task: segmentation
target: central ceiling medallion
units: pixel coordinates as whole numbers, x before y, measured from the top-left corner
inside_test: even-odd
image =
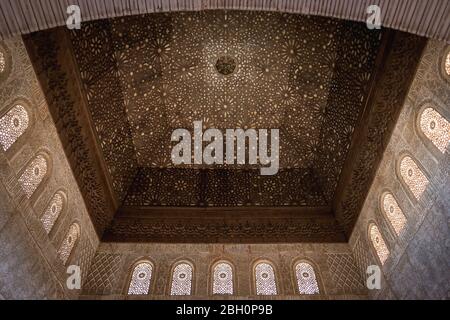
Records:
[[[230,56],[220,56],[216,62],[215,67],[218,72],[223,75],[231,75],[235,71],[237,66],[235,58],[234,58]]]

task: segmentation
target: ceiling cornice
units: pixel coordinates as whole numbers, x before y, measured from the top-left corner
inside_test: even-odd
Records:
[[[376,4],[380,6],[382,14],[382,26],[396,29],[439,40],[450,42],[450,1],[444,0],[374,0],[370,1],[342,0],[299,0],[295,1],[279,0],[260,0],[246,1],[224,0],[73,0],[70,4],[78,4],[81,10],[82,21],[86,21],[132,15],[159,12],[211,10],[218,9],[247,10],[276,11],[338,18],[348,20],[365,22],[368,16],[366,10],[369,5]],[[67,18],[66,9],[68,4],[68,0],[43,0],[39,1],[29,0],[0,0],[0,39],[65,25]]]

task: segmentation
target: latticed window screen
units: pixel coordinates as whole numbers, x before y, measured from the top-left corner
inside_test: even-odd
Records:
[[[402,159],[400,166],[400,173],[403,180],[416,199],[419,199],[425,190],[429,183],[428,179],[425,175],[420,169],[414,160],[411,157],[407,156]]]
[[[378,228],[375,224],[372,224],[369,229],[370,239],[378,257],[383,265],[389,256],[389,251],[383,238]]]
[[[18,180],[22,187],[27,197],[30,198],[41,183],[47,172],[48,166],[46,158],[41,155],[36,156],[26,168]]]
[[[0,47],[0,74],[1,74],[5,71],[6,67],[6,58],[4,53]]]
[[[406,224],[406,218],[404,214],[393,195],[390,193],[388,193],[383,196],[383,203],[382,207],[384,212],[398,237]]]
[[[304,262],[300,262],[295,266],[297,282],[300,295],[301,294],[318,294],[319,292],[318,282],[317,281],[315,272],[312,266],[308,263]]]
[[[171,291],[171,295],[190,295],[192,286],[192,272],[193,272],[192,268],[189,264],[185,263],[180,263],[174,268],[172,278]]]
[[[447,75],[450,76],[450,52],[449,52],[446,57],[445,64],[445,70]]]
[[[80,233],[80,228],[78,224],[77,223],[73,223],[70,227],[68,232],[58,252],[58,255],[63,263],[66,264],[78,240]]]
[[[233,294],[233,270],[231,265],[227,263],[219,263],[214,267],[213,274],[213,294]]]
[[[423,110],[420,117],[420,128],[424,135],[443,153],[445,152],[450,142],[450,123],[439,113],[433,108],[430,107]]]
[[[21,105],[16,105],[3,116],[0,120],[0,143],[4,151],[7,151],[27,129],[29,124],[29,117],[27,112],[25,108]]]
[[[41,221],[47,233],[48,234],[49,234],[60,214],[63,208],[64,204],[64,198],[61,192],[59,192],[54,195],[46,209],[44,213],[41,217]]]
[[[152,270],[153,270],[151,262],[141,262],[135,266],[133,270],[128,290],[128,294],[133,295],[139,295],[148,294],[150,286],[152,275]]]
[[[255,271],[256,291],[257,295],[276,295],[277,291],[275,275],[273,267],[267,263],[260,263],[255,266]]]

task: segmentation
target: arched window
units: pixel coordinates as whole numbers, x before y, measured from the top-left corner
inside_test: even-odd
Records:
[[[11,55],[8,49],[5,45],[5,44],[0,41],[0,83],[7,79],[10,73],[12,66],[12,62]]]
[[[300,294],[318,294],[319,292],[318,282],[317,281],[315,272],[313,268],[309,263],[305,262],[299,262],[295,267],[295,271],[297,280],[298,288]]]
[[[222,294],[220,295],[229,294],[233,294],[233,270],[231,264],[224,262],[222,262],[215,265],[213,272],[213,294]]]
[[[148,294],[150,286],[152,275],[153,268],[152,264],[148,261],[142,261],[135,266],[132,273],[128,290],[128,295],[139,295]]]
[[[256,291],[257,295],[276,295],[277,291],[275,275],[273,267],[269,264],[263,262],[256,265],[255,270]]]
[[[6,58],[4,53],[0,47],[0,74],[2,74],[6,69]]]
[[[57,192],[53,197],[51,200],[44,213],[41,217],[41,221],[47,233],[48,234],[49,234],[64,207],[64,197],[62,193],[63,192]]]
[[[47,172],[48,166],[47,159],[42,155],[37,155],[26,168],[18,180],[22,187],[27,197],[30,198],[36,190],[42,181],[45,176]]]
[[[27,111],[23,106],[18,104],[8,111],[0,120],[0,143],[4,151],[7,151],[27,129],[29,124],[29,117]]]
[[[400,174],[404,182],[417,200],[418,200],[426,188],[429,183],[428,179],[426,177],[412,158],[406,155],[401,161],[400,166]]]
[[[387,218],[394,230],[397,236],[398,236],[403,229],[406,223],[406,218],[404,214],[393,195],[391,193],[387,193],[383,195],[382,204],[382,208]]]
[[[423,110],[420,116],[420,128],[424,135],[443,153],[445,152],[449,143],[450,139],[450,123],[439,113],[435,109],[428,107]]]
[[[172,278],[171,291],[171,295],[190,295],[191,293],[192,285],[193,269],[190,264],[184,263],[179,263],[173,270]]]
[[[445,59],[445,71],[448,76],[450,76],[450,51],[449,51],[446,56]]]
[[[66,264],[75,246],[78,241],[80,234],[80,228],[78,224],[77,223],[73,223],[70,227],[68,233],[63,241],[63,242],[59,250],[58,254],[64,265],[65,264]]]
[[[383,264],[384,264],[387,259],[389,255],[389,251],[383,238],[378,228],[375,224],[371,224],[369,228],[369,234],[371,242],[379,259],[382,265]]]

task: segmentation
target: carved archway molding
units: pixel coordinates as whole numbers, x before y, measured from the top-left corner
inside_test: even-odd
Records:
[[[76,0],[72,3],[80,6],[82,21],[88,21],[107,18],[158,12],[191,11],[212,10],[216,9],[273,11],[330,17],[348,20],[366,22],[368,17],[367,8],[371,5],[378,5],[381,10],[382,26],[391,28],[445,41],[450,43],[450,18],[450,2],[438,0],[412,0],[408,1],[398,0],[294,0],[252,0],[248,1],[228,0]],[[25,1],[6,0],[0,2],[0,39],[65,25],[68,17],[67,8],[69,1],[65,0]]]

